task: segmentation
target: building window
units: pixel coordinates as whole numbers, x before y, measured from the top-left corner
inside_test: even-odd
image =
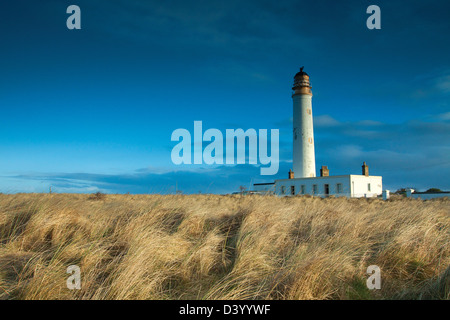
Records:
[[[281,194],[283,194],[284,196],[285,192],[285,186],[281,186]]]
[[[368,183],[368,191],[371,191],[371,185],[372,184]]]
[[[315,183],[312,187],[312,194],[317,194],[317,186]]]
[[[305,194],[306,192],[306,186],[305,185],[301,185],[301,194]]]
[[[291,186],[291,195],[295,195],[295,186]]]
[[[324,191],[325,195],[329,195],[329,184],[325,184],[324,187]]]
[[[336,191],[338,194],[342,193],[342,184],[340,183],[339,182],[336,186]]]

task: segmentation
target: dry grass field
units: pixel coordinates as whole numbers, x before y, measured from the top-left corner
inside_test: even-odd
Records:
[[[450,200],[425,201],[408,199],[379,200],[332,198],[324,199],[308,197],[280,198],[272,196],[163,195],[108,195],[28,194],[0,195],[0,299],[450,299]],[[366,269],[370,264],[381,267],[381,290],[369,290],[366,286]],[[69,290],[66,286],[68,265],[77,265],[81,268],[82,290]]]

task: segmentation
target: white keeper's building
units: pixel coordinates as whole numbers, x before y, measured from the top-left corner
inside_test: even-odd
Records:
[[[365,162],[362,164],[362,175],[346,175],[330,176],[327,166],[323,166],[320,170],[320,177],[316,177],[313,122],[312,107],[312,92],[308,74],[304,72],[302,67],[299,72],[295,75],[292,98],[293,98],[293,167],[294,171],[289,171],[288,179],[284,179],[276,180],[272,183],[254,183],[254,191],[261,193],[270,193],[282,196],[305,195],[309,195],[325,197],[329,196],[362,197],[376,197],[382,195],[382,176],[369,176],[369,169]]]
[[[272,183],[254,183],[254,190],[261,193],[268,193],[282,196],[301,195],[309,195],[325,197],[333,195],[337,197],[341,196],[350,197],[376,197],[382,194],[382,176],[350,175],[338,175],[336,176],[328,176],[309,178],[302,178],[284,179],[276,180]]]

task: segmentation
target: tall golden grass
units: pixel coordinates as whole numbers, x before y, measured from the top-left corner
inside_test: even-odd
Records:
[[[450,293],[450,227],[450,200],[427,201],[403,199],[389,201],[362,199],[258,196],[180,195],[108,195],[104,197],[76,194],[28,194],[0,195],[0,299],[450,299]],[[77,291],[66,289],[67,269],[71,264],[81,267],[82,289]],[[381,269],[381,290],[369,290],[366,285],[368,265],[378,265]]]

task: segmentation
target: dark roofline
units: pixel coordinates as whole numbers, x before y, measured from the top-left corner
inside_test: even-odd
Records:
[[[255,183],[252,185],[273,185],[276,183]]]

